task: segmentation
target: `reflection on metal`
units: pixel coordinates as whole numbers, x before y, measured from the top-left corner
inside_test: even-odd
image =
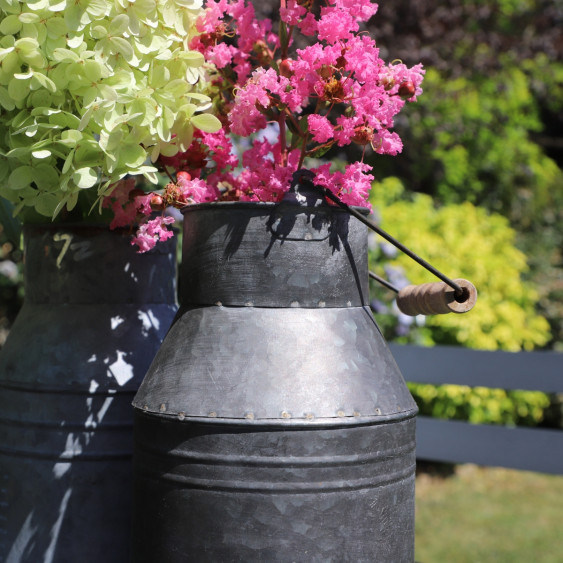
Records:
[[[365,227],[345,212],[318,200],[315,193],[301,188],[278,205],[229,203],[193,206],[185,211],[181,308],[135,398],[135,497],[133,551],[134,563],[206,561],[334,561],[412,563],[414,548],[414,438],[416,407],[368,308],[367,239]]]
[[[131,500],[132,415],[130,403],[175,313],[175,255],[170,244],[151,256],[137,256],[127,236],[92,227],[49,226],[25,228],[25,303],[0,354],[0,474],[3,496],[0,506],[0,560],[12,563],[65,562],[123,563],[128,561]]]

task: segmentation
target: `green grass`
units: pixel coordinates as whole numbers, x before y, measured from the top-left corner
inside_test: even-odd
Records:
[[[482,468],[471,465],[458,466],[453,476],[444,477],[422,473],[416,479],[416,560],[421,563],[531,563],[563,563],[563,476],[554,476],[496,468]]]

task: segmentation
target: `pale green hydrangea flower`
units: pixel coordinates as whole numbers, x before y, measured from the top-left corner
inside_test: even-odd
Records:
[[[143,175],[154,182],[156,169],[150,165],[161,154],[170,156],[189,147],[195,127],[208,132],[220,129],[220,122],[208,112],[212,104],[205,92],[204,56],[188,48],[189,42],[195,33],[195,20],[203,11],[202,0],[40,0],[31,1],[0,0],[0,194],[15,204],[17,212],[24,206],[31,206],[43,216],[54,216],[65,206],[70,210],[75,206],[82,189],[95,188],[100,196],[107,195],[116,181],[127,175]]]

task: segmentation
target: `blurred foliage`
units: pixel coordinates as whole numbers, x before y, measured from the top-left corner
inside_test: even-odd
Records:
[[[550,399],[545,393],[534,391],[507,391],[499,389],[453,385],[443,385],[439,386],[428,384],[408,383],[409,389],[415,398],[420,410],[419,414],[438,418],[466,420],[473,423],[482,424],[496,424],[530,426],[535,426],[542,422],[545,410],[550,404]]]
[[[454,203],[468,201],[505,215],[520,230],[531,229],[555,218],[543,216],[546,209],[552,210],[557,202],[562,200],[563,173],[555,161],[547,156],[541,146],[534,141],[530,133],[540,133],[543,127],[536,102],[530,87],[530,79],[520,68],[508,66],[491,76],[447,78],[434,69],[428,68],[424,83],[424,94],[420,97],[416,113],[411,110],[406,131],[401,131],[405,146],[404,156],[393,161],[385,158],[384,165],[377,168],[380,176],[396,173],[404,179],[409,188],[430,194],[443,203]]]
[[[505,218],[468,203],[449,203],[438,208],[426,194],[406,194],[400,179],[390,177],[374,185],[372,199],[377,219],[384,229],[447,275],[465,277],[476,285],[479,295],[475,308],[466,315],[442,315],[411,317],[401,314],[396,307],[393,294],[374,283],[372,293],[376,298],[372,304],[379,324],[387,338],[406,343],[458,345],[489,350],[501,349],[515,351],[544,345],[549,339],[549,324],[534,310],[538,295],[530,283],[522,280],[527,268],[525,255],[515,247],[515,233]],[[409,384],[409,388],[419,407],[420,414],[442,418],[467,420],[474,423],[521,425],[533,426],[542,423],[546,409],[552,405],[549,396],[541,392],[527,391],[512,391],[451,385]],[[370,269],[400,287],[410,283],[419,284],[438,280],[405,255],[397,253],[388,243],[370,239]]]
[[[467,278],[476,285],[479,295],[476,307],[467,315],[436,315],[426,317],[423,325],[418,327],[415,321],[408,333],[401,329],[401,323],[409,322],[404,315],[397,315],[390,302],[394,296],[384,290],[374,287],[374,295],[381,296],[374,309],[389,313],[379,321],[388,338],[398,337],[399,341],[428,345],[439,344],[459,345],[488,350],[501,349],[515,351],[544,345],[550,339],[548,322],[534,311],[538,295],[532,286],[521,279],[527,269],[526,256],[514,246],[515,234],[505,218],[498,214],[492,214],[468,202],[459,204],[451,203],[437,208],[430,197],[424,194],[412,194],[408,197],[400,180],[392,177],[374,185],[371,198],[382,228],[447,275]],[[386,244],[372,244],[370,252],[371,269],[383,277],[392,278],[396,285],[417,284],[436,281],[433,275],[403,254],[393,255]]]
[[[470,202],[505,215],[516,232],[516,244],[528,257],[529,270],[522,275],[538,290],[537,312],[549,321],[552,337],[545,347],[563,350],[563,45],[560,35],[563,22],[563,3],[549,0],[442,0],[438,2],[399,0],[382,4],[370,27],[384,56],[398,57],[408,64],[422,61],[428,70],[419,103],[409,108],[395,128],[405,142],[401,157],[372,159],[378,179],[393,176],[401,178],[409,191],[427,193],[440,203]]]

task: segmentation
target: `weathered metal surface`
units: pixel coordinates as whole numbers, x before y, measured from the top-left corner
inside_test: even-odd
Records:
[[[204,562],[365,562],[412,562],[414,538],[414,418],[388,424],[313,427],[243,425],[181,422],[140,413],[136,415],[136,453],[134,562],[165,561],[169,563]]]
[[[367,299],[367,234],[364,226],[332,207],[298,192],[281,206],[262,204],[199,206],[186,211],[180,310],[135,398],[135,502],[132,552],[136,563],[207,561],[296,561],[413,562],[414,545],[414,427],[415,405],[365,303]],[[283,225],[283,236],[272,232],[272,225]]]
[[[129,237],[98,228],[48,226],[25,228],[25,303],[0,354],[0,562],[124,562],[128,560],[132,497],[131,486],[132,428],[131,400],[175,314],[175,259],[172,244],[148,256],[136,255]]]
[[[367,245],[362,244],[365,234],[365,227],[341,210],[325,206],[305,209],[296,203],[287,202],[280,205],[231,202],[190,207],[185,211],[183,257],[181,273],[181,304],[201,306],[220,303],[226,306],[285,307],[337,307],[368,305],[368,277],[360,274],[367,270]]]
[[[391,418],[409,416],[413,409],[413,401],[404,384],[399,371],[368,309],[360,307],[311,309],[293,308],[221,307],[182,309],[168,334],[134,400],[134,406],[144,411],[170,416],[199,417],[280,422],[280,419],[308,425],[338,419],[340,423],[355,423],[366,418],[381,421]]]

